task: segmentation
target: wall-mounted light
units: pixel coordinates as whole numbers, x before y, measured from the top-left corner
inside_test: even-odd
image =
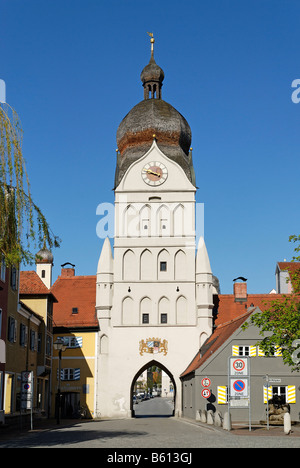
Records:
[[[130,285],[128,288],[128,291],[130,294],[131,290]]]
[[[176,292],[179,292],[180,291],[178,286],[177,285]]]

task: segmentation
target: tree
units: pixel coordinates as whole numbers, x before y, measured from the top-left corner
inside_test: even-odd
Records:
[[[300,371],[300,359],[296,357],[300,352],[300,341],[297,343],[300,338],[300,266],[295,263],[293,268],[287,268],[292,286],[292,293],[283,295],[279,298],[271,301],[268,305],[269,306],[265,311],[253,314],[250,319],[251,323],[260,328],[260,334],[264,337],[257,345],[264,351],[266,355],[272,355],[277,347],[281,349],[284,363],[292,367],[292,370]],[[297,244],[294,250],[295,253],[300,252],[300,236],[292,235],[288,240]],[[300,255],[295,255],[291,262],[300,262]],[[243,328],[247,328],[248,324],[247,322]]]
[[[22,151],[22,143],[23,133],[19,117],[15,111],[7,104],[0,103],[0,108],[0,256],[3,255],[7,265],[19,265],[23,260],[23,263],[30,263],[34,260],[35,256],[31,251],[32,242],[37,243],[39,246],[44,245],[50,248],[59,246],[60,240],[52,232],[45,217],[39,207],[33,202],[30,191],[30,186]]]

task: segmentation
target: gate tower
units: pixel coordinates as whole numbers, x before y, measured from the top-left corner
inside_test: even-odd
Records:
[[[163,71],[154,60],[154,40],[152,36],[151,41],[151,55],[149,63],[142,71],[141,78],[144,89],[144,99],[134,107],[121,122],[117,131],[118,152],[115,179],[115,230],[113,252],[108,237],[104,242],[98,263],[97,276],[96,310],[100,326],[97,389],[97,417],[132,417],[132,382],[137,373],[149,363],[156,363],[169,371],[177,387],[175,414],[181,416],[181,383],[179,377],[195,355],[201,345],[212,332],[213,277],[208,256],[203,238],[200,239],[196,255],[195,234],[195,177],[190,147],[191,143],[191,129],[185,118],[172,106],[162,99]]]

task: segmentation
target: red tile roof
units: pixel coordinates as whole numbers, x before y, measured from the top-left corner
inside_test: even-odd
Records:
[[[194,371],[199,367],[240,327],[254,311],[254,309],[258,307],[262,311],[266,310],[270,305],[271,301],[283,298],[285,296],[278,294],[248,294],[246,302],[235,302],[235,298],[233,294],[220,294],[215,305],[218,309],[214,322],[216,327],[213,333],[206,341],[187,368],[181,375],[182,377]]]
[[[215,322],[216,326],[234,319],[246,313],[249,307],[259,307],[262,311],[267,309],[271,301],[282,297],[281,295],[275,294],[247,294],[247,302],[234,302],[234,294],[220,294],[218,297],[218,313]]]
[[[53,323],[54,327],[98,327],[98,322],[95,309],[96,299],[96,276],[79,276],[65,277],[59,276],[57,280],[54,284],[51,289],[58,301],[53,308]],[[78,308],[78,313],[76,314],[72,313],[72,308]]]
[[[20,278],[19,293],[22,295],[48,295],[52,293],[45,285],[38,275],[35,271],[20,271]]]
[[[224,342],[246,321],[253,312],[255,310],[252,308],[242,315],[237,317],[233,320],[223,323],[216,328],[214,332],[206,341],[194,358],[185,371],[181,374],[180,378],[193,372],[203,364]]]

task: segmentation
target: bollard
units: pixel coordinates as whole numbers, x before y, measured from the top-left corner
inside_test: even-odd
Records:
[[[222,427],[222,415],[218,410],[215,414],[215,416],[214,420],[215,426],[220,427]]]
[[[206,410],[200,410],[200,420],[202,423],[206,423],[207,421],[207,415]]]
[[[291,433],[291,418],[290,413],[285,413],[284,416],[284,433],[287,435]]]
[[[226,430],[230,431],[231,429],[231,418],[229,413],[227,411],[224,415],[223,425],[223,429]]]
[[[208,410],[207,413],[207,424],[212,425],[214,424],[214,414],[212,410]]]

